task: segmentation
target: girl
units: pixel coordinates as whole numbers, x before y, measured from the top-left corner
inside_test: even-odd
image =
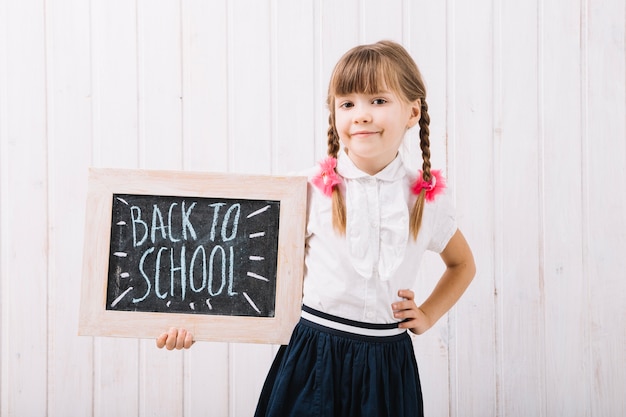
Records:
[[[302,318],[294,330],[289,345],[280,348],[264,385],[255,416],[423,416],[423,406],[419,376],[411,339],[406,330],[422,334],[453,306],[473,279],[475,268],[471,250],[456,225],[454,211],[444,190],[446,182],[437,170],[431,170],[429,143],[429,118],[424,83],[415,62],[401,45],[389,41],[382,41],[375,44],[358,46],[347,52],[336,65],[331,77],[327,101],[329,111],[328,156],[310,175]],[[440,253],[446,269],[432,293],[420,306],[416,305],[412,290],[422,256],[427,249]],[[418,124],[423,170],[416,174],[405,167],[398,152],[406,131]],[[178,349],[191,347],[193,336],[183,330],[173,329],[157,338],[157,346]]]

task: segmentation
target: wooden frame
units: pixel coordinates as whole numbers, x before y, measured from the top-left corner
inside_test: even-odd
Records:
[[[89,175],[83,260],[82,289],[79,320],[79,335],[155,338],[172,327],[185,328],[192,332],[195,340],[284,344],[288,342],[292,330],[299,318],[301,309],[306,207],[306,178],[226,174],[90,168]],[[129,311],[114,311],[106,308],[107,285],[110,251],[113,194],[129,194],[167,196],[204,197],[236,199],[280,200],[280,226],[278,232],[278,241],[275,312],[273,317],[260,317]]]

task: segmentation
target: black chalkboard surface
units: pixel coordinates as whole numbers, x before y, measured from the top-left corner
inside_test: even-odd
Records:
[[[110,310],[274,317],[275,307],[280,201],[120,194],[113,194],[106,309]]]
[[[307,190],[307,179],[303,177],[99,168],[90,168],[87,193],[79,322],[79,335],[145,338],[155,338],[171,327],[186,328],[194,334],[195,340],[286,344],[301,313]]]

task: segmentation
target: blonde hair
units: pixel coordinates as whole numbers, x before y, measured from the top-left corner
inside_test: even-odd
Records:
[[[327,103],[329,111],[328,146],[327,155],[337,158],[340,147],[340,139],[335,127],[335,99],[336,95],[361,94],[374,94],[380,92],[386,86],[408,103],[420,100],[419,134],[422,157],[422,179],[429,183],[431,179],[429,128],[430,119],[426,99],[426,89],[417,65],[408,53],[400,44],[390,41],[380,41],[374,44],[356,46],[344,54],[334,68],[329,84]],[[346,209],[344,200],[339,187],[335,186],[332,193],[332,206],[333,226],[340,234],[345,234],[346,226]],[[426,191],[422,189],[410,213],[410,230],[412,237],[416,240],[421,224]]]

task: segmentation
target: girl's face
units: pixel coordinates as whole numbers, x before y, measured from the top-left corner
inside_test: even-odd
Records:
[[[335,127],[351,159],[359,169],[371,175],[376,174],[395,159],[407,129],[414,126],[420,119],[420,102],[407,103],[396,94],[389,91],[382,91],[375,94],[366,94],[356,93],[335,97]]]

